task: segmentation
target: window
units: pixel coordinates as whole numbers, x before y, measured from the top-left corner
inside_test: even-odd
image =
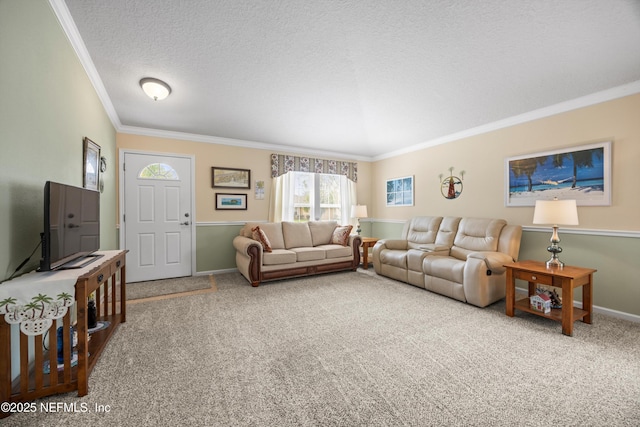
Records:
[[[293,175],[290,182],[292,198],[292,218],[285,216],[285,220],[304,222],[311,220],[332,220],[340,222],[348,222],[348,218],[351,201],[348,182],[346,176],[330,174],[320,174],[301,172],[288,172]]]
[[[173,180],[180,180],[178,173],[169,165],[162,163],[154,163],[148,165],[141,170],[138,177],[142,179],[150,179]]]

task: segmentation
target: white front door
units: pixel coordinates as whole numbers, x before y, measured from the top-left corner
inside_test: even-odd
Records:
[[[127,282],[134,282],[192,275],[192,238],[193,224],[192,201],[192,159],[188,157],[132,153],[124,152],[124,158],[123,209],[124,247],[129,250],[127,257]]]

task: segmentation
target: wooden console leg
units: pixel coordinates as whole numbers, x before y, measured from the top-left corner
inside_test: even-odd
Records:
[[[512,317],[514,316],[515,296],[515,280],[513,276],[513,272],[511,268],[507,268],[506,273],[506,315]]]
[[[582,287],[583,299],[583,310],[587,311],[587,314],[583,318],[583,322],[588,324],[592,324],[592,314],[593,306],[592,293],[593,285],[592,287],[593,279],[593,274],[589,275],[588,283]]]
[[[564,279],[562,283],[562,297],[563,301],[562,308],[562,333],[568,336],[572,336],[573,322],[573,280]]]

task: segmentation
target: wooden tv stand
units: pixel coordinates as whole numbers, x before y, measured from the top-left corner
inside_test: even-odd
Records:
[[[125,276],[126,250],[121,251],[104,251],[97,253],[103,256],[79,271],[75,288],[75,304],[77,315],[77,365],[72,366],[72,356],[71,346],[65,343],[71,343],[71,310],[62,318],[64,363],[62,367],[53,368],[57,366],[57,321],[48,329],[48,339],[44,339],[42,334],[31,338],[20,332],[19,339],[12,343],[11,338],[11,326],[4,320],[4,315],[0,315],[0,402],[24,402],[50,395],[78,390],[78,397],[88,394],[88,378],[99,357],[119,324],[126,322],[126,283]],[[108,327],[88,334],[87,302],[89,295],[95,292],[98,325],[109,323]],[[20,351],[19,360],[20,374],[13,382],[11,378],[11,345],[19,345]],[[33,339],[33,361],[29,363],[29,343]],[[44,367],[46,360],[51,368],[47,374]],[[7,417],[11,413],[0,412],[0,418]],[[49,351],[44,349],[43,342],[48,345]]]

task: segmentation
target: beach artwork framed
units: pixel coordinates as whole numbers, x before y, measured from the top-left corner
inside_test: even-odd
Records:
[[[571,147],[550,151],[513,157],[505,159],[505,205],[509,207],[518,206],[534,206],[536,200],[571,199],[575,199],[578,206],[611,206],[611,141]]]
[[[414,177],[412,176],[390,179],[386,180],[386,207],[409,206],[414,206]]]

